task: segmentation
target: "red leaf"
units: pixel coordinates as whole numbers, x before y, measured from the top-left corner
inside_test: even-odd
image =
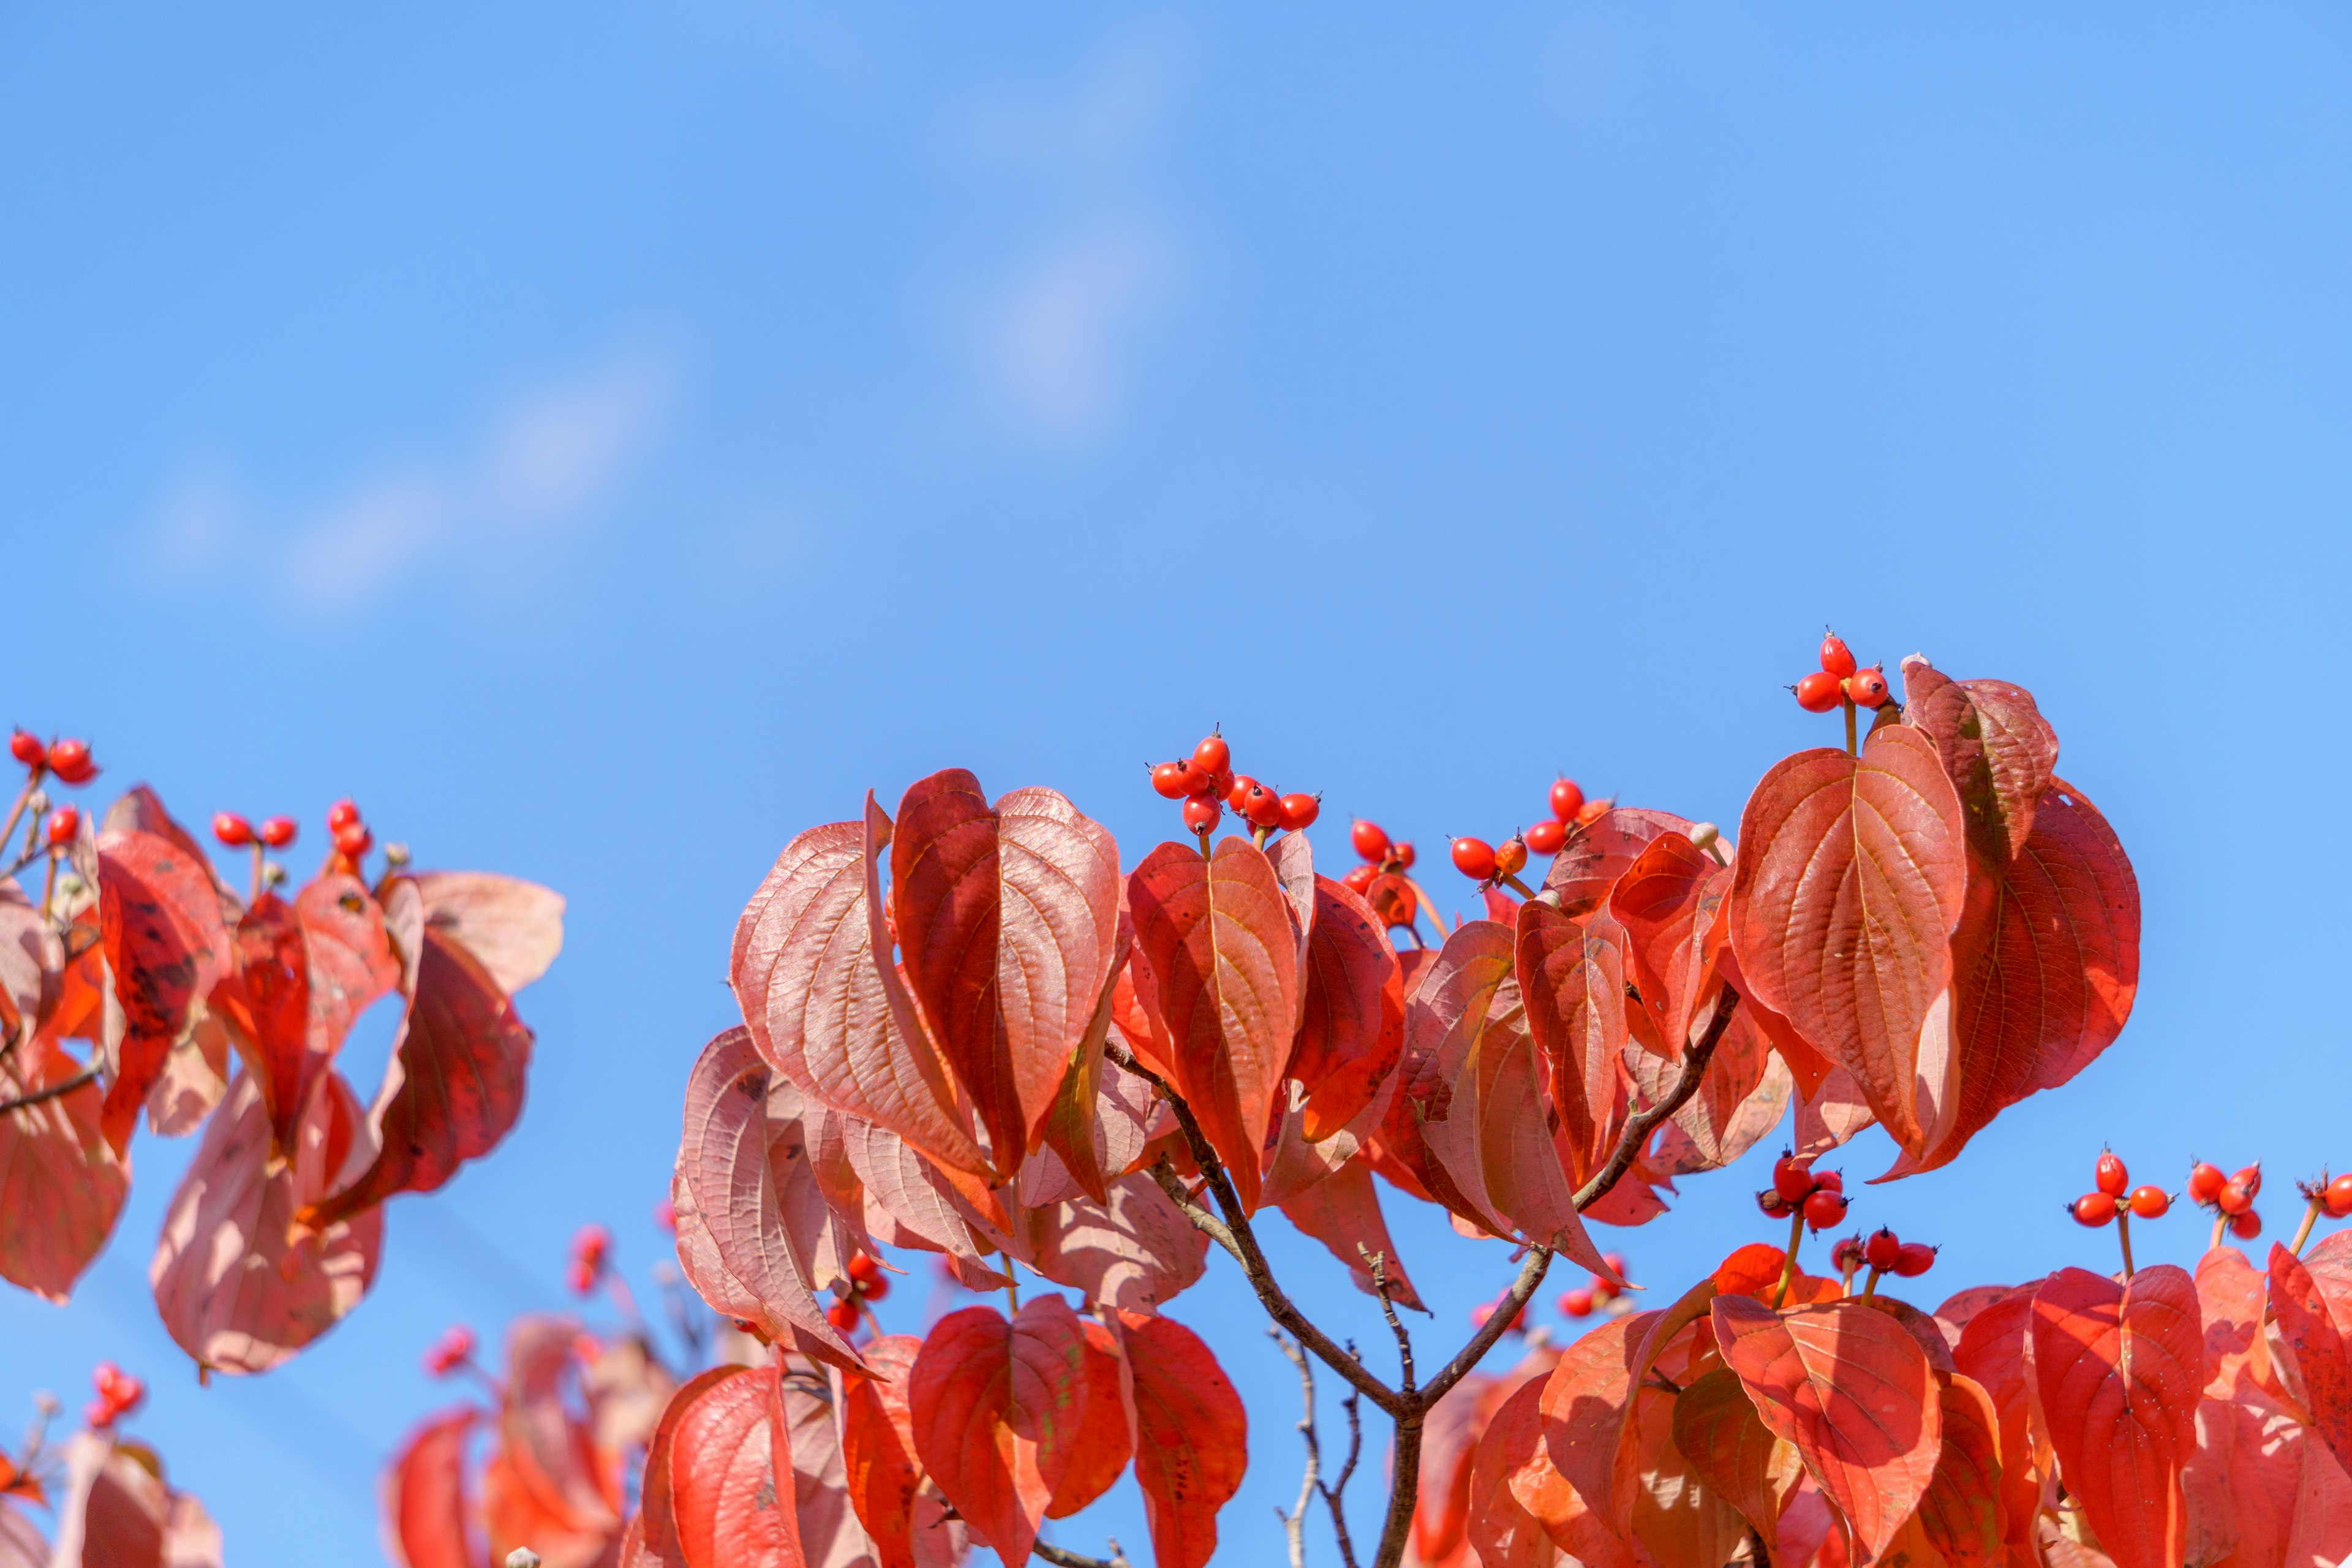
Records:
[[[2013,1288],[2006,1285],[1981,1285],[1965,1288],[1956,1292],[1935,1309],[1932,1317],[1948,1344],[1956,1348],[1966,1327],[1979,1313],[2011,1295]]]
[[[501,1558],[515,1545],[536,1545],[535,1534],[562,1533],[594,1557],[619,1525],[618,1478],[598,1450],[592,1415],[579,1394],[583,1368],[579,1348],[583,1330],[575,1319],[532,1312],[515,1320],[508,1333],[506,1377],[498,1423],[503,1474],[497,1488],[484,1484],[494,1555]],[[503,1509],[488,1507],[493,1491],[502,1492]]]
[[[1731,885],[1731,873],[1679,832],[1666,832],[1653,839],[1612,886],[1607,909],[1627,931],[1633,975],[1646,1010],[1670,1056],[1679,1058],[1689,1037],[1692,1022],[1715,983],[1715,958],[1725,939],[1725,925],[1717,917]]]
[[[487,1155],[512,1128],[520,1114],[534,1038],[482,960],[433,924],[416,886],[404,878],[393,883],[384,916],[410,961],[398,979],[406,1002],[384,1078],[368,1118],[378,1152],[367,1170],[318,1209],[315,1222],[331,1222],[380,1204],[398,1193],[435,1191],[453,1177],[465,1161]]]
[[[222,1568],[221,1532],[196,1499],[164,1483],[160,1458],[144,1445],[84,1430],[63,1444],[67,1473],[64,1493],[57,1503],[58,1534],[49,1561],[53,1568]]]
[[[777,1366],[739,1370],[707,1385],[684,1410],[671,1433],[667,1469],[669,1501],[679,1552],[686,1568],[803,1568],[804,1561],[798,1526],[788,1433],[780,1402]]]
[[[1413,1310],[1427,1310],[1413,1288],[1383,1218],[1369,1164],[1360,1159],[1349,1163],[1330,1177],[1283,1202],[1282,1212],[1301,1232],[1322,1243],[1349,1269],[1355,1287],[1368,1295],[1377,1295],[1363,1252],[1384,1258],[1383,1272],[1392,1300]]]
[[[1793,1447],[1779,1439],[1759,1417],[1737,1373],[1721,1366],[1692,1382],[1673,1402],[1673,1442],[1707,1488],[1742,1515],[1762,1539],[1769,1560],[1780,1561],[1779,1519],[1804,1475]]]
[[[2352,1360],[2340,1327],[2312,1274],[2286,1247],[2273,1243],[2269,1260],[2269,1298],[2280,1336],[2293,1353],[2311,1428],[2343,1467],[2352,1470]]]
[[[2194,1274],[2205,1344],[2208,1392],[2227,1398],[2237,1387],[2241,1369],[2256,1386],[2275,1392],[2277,1387],[2264,1329],[2269,1313],[2265,1277],[2255,1270],[2243,1254],[2231,1246],[2211,1247],[2199,1262]]]
[[[100,1131],[102,1091],[94,1082],[42,1102],[0,1113],[0,1277],[58,1304],[66,1300],[76,1280],[106,1243],[128,1194],[129,1169]],[[46,1036],[34,1036],[0,1059],[0,1102],[79,1077],[83,1068]]]
[[[838,1413],[843,1376],[836,1369],[823,1384],[814,1382],[824,1372],[802,1357],[788,1361],[780,1394],[790,1445],[796,1517],[807,1568],[877,1568],[876,1548],[853,1510],[848,1497]]]
[[[1613,1530],[1631,1515],[1631,1467],[1621,1476],[1620,1449],[1642,1348],[1666,1314],[1650,1310],[1604,1321],[1570,1344],[1547,1379],[1541,1406],[1547,1452],[1555,1468],[1583,1500],[1589,1509]]]
[[[1850,1523],[1864,1558],[1880,1557],[1926,1490],[1936,1468],[1941,1437],[1941,1412],[1927,1355],[1909,1331],[1895,1319],[1858,1302],[1836,1302],[1779,1313],[1744,1296],[1718,1296],[1711,1305],[1715,1328],[1726,1364],[1738,1374],[1765,1425],[1796,1447],[1808,1472]]]
[[[118,1068],[106,1098],[101,1126],[119,1153],[124,1149],[138,1111],[173,1043],[186,1025],[193,1006],[210,991],[228,965],[230,942],[208,862],[173,840],[152,832],[111,829],[100,837],[98,852],[102,947],[126,1024]]]
[[[318,1229],[299,1223],[297,1215],[329,1191],[338,1177],[332,1155],[349,1148],[361,1114],[347,1084],[331,1070],[321,1080],[297,1130],[296,1150],[290,1163],[272,1159],[267,1114],[254,1077],[241,1073],[206,1131],[172,1201],[150,1273],[159,1310],[174,1341],[202,1365],[231,1373],[261,1373],[279,1364],[330,1329],[356,1305],[373,1282],[382,1247],[382,1211],[372,1209]]]
[[[1360,898],[1342,884],[1319,875],[1315,879],[1315,912],[1305,955],[1303,1015],[1288,1071],[1306,1088],[1305,1136],[1318,1142],[1349,1124],[1371,1101],[1400,1059],[1403,1039],[1404,991],[1394,952],[1379,922]]]
[[[915,1452],[912,1415],[908,1403],[908,1379],[922,1342],[909,1335],[878,1337],[865,1347],[864,1357],[874,1376],[844,1380],[841,1443],[849,1498],[857,1516],[875,1542],[882,1568],[910,1568],[917,1559],[911,1539],[916,1500],[924,1478]]]
[[[1562,913],[1580,917],[1606,904],[1612,887],[1653,839],[1666,832],[1687,833],[1693,824],[1678,816],[1645,808],[1612,807],[1585,826],[1570,829],[1568,842],[1555,857],[1546,879],[1545,890],[1558,894]]]
[[[678,1387],[671,1395],[649,1438],[642,1476],[639,1510],[628,1528],[620,1554],[622,1568],[684,1568],[684,1555],[677,1536],[671,1481],[671,1462],[677,1429],[686,1415],[713,1385],[743,1374],[746,1370],[739,1365],[725,1365],[706,1370]]]
[[[1466,1534],[1484,1568],[1525,1564],[1528,1568],[1549,1568],[1557,1559],[1535,1547],[1542,1542],[1591,1568],[1633,1568],[1633,1556],[1626,1544],[1596,1516],[1552,1465],[1543,1437],[1541,1402],[1547,1380],[1533,1376],[1508,1394],[1490,1419],[1473,1462]]]
[[[1498,1234],[1552,1247],[1598,1273],[1608,1273],[1574,1206],[1574,1191],[1551,1135],[1544,1096],[1544,1073],[1528,1029],[1515,978],[1513,932],[1494,921],[1476,921],[1458,926],[1407,1009],[1407,1032],[1436,1088],[1421,1099],[1422,1135],[1480,1222]]]
[[[1158,1568],[1200,1568],[1213,1558],[1217,1542],[1216,1513],[1240,1487],[1246,1462],[1247,1419],[1242,1402],[1206,1345],[1192,1331],[1166,1318],[1119,1313],[1121,1338],[1130,1369],[1136,1426],[1135,1464]]]
[[[386,1543],[401,1568],[473,1568],[482,1558],[470,1529],[472,1510],[465,1488],[465,1453],[478,1414],[471,1407],[462,1407],[433,1417],[410,1433],[396,1454],[383,1480]]]
[[[1011,1323],[988,1306],[952,1312],[932,1329],[908,1375],[909,1405],[918,1460],[960,1513],[983,1532],[1007,1568],[1018,1568],[1027,1558],[1048,1504],[1076,1458],[1083,1423],[1086,1389],[1085,1338],[1077,1320],[1059,1296],[1043,1296],[1027,1302]]]
[[[1985,1391],[1995,1410],[2006,1536],[2012,1555],[2031,1556],[2039,1504],[2041,1465],[2032,1415],[2034,1395],[2029,1386],[2025,1355],[2032,1318],[2032,1304],[2040,1280],[2013,1289],[1999,1300],[1976,1310],[1964,1327],[1952,1352],[1957,1369]]]
[[[1099,1322],[1081,1321],[1086,1345],[1083,1411],[1071,1461],[1046,1510],[1047,1519],[1066,1519],[1094,1502],[1118,1480],[1133,1454],[1133,1438],[1122,1387],[1123,1358],[1118,1340]]]
[[[1515,967],[1530,1033],[1546,1063],[1551,1100],[1560,1122],[1557,1139],[1574,1181],[1586,1182],[1604,1163],[1616,1136],[1616,1108],[1622,1095],[1619,1059],[1629,1037],[1626,1017],[1626,934],[1616,921],[1600,910],[1580,922],[1538,900],[1524,903],[1517,918]]]
[[[1930,1483],[1918,1502],[1917,1520],[1927,1539],[1953,1568],[1995,1568],[2001,1561],[2006,1529],[1997,1414],[1986,1391],[1963,1375],[1951,1375],[1941,1381],[1942,1447]]]
[[[1728,926],[1739,969],[1759,1000],[1855,1076],[1879,1120],[1915,1158],[1936,1145],[1953,1112],[1948,1063],[1923,1056],[1921,1034],[1949,1004],[1950,936],[1962,913],[1967,869],[1959,801],[1927,741],[1915,731],[1891,725],[1873,732],[1859,759],[1828,748],[1801,752],[1776,764],[1753,792],[1743,816]]]
[[[1118,857],[1112,837],[1053,790],[1011,791],[992,807],[971,773],[951,768],[917,782],[903,795],[891,845],[892,912],[909,987],[943,1056],[971,1097],[989,1134],[998,1169],[1008,1174],[1037,1142],[1042,1124],[1112,972],[1118,912]]]
[[[2031,1332],[2038,1399],[2066,1487],[2081,1502],[2103,1548],[2118,1568],[2175,1568],[2183,1561],[2184,1517],[2179,1480],[2183,1464],[2193,1447],[2196,1408],[2203,1376],[2203,1344],[2194,1287],[2188,1274],[2174,1266],[2161,1265],[2139,1269],[2126,1287],[2078,1268],[2062,1269],[2044,1281],[2035,1296]]]
[[[521,879],[493,873],[425,871],[408,876],[422,899],[427,928],[472,953],[499,990],[510,997],[541,976],[561,951],[565,899],[549,889]]]
[[[1088,1300],[1131,1310],[1152,1311],[1203,1277],[1209,1237],[1193,1227],[1150,1176],[1134,1173],[1111,1184],[1107,1205],[1080,1196],[1029,1214],[1031,1266],[1046,1279],[1082,1290]]]
[[[1001,1288],[1007,1280],[1001,1269],[986,1261],[986,1255],[1019,1245],[1005,1234],[1003,1223],[1007,1217],[995,1196],[972,1178],[955,1175],[932,1163],[901,1140],[868,1123],[835,1114],[844,1152],[864,1188],[870,1212],[877,1207],[897,1223],[900,1233],[895,1243],[946,1252],[965,1287],[983,1290]]]
[[[1970,835],[1995,862],[2004,862],[2027,842],[2039,804],[2052,781],[2059,748],[2053,730],[2041,715],[2030,691],[2006,682],[1988,679],[1952,681],[1916,655],[1902,663],[1906,697],[1902,720],[1927,733],[1961,798]]]
[[[1296,940],[1282,887],[1267,857],[1242,838],[1226,837],[1205,862],[1194,848],[1169,842],[1155,848],[1129,879],[1139,991],[1176,1083],[1227,1169],[1245,1210],[1256,1207],[1260,1187],[1259,1160],[1290,1052],[1299,989]]]
[[[876,962],[875,929],[882,923],[865,825],[841,822],[806,830],[789,843],[739,919],[730,973],[747,1024],[761,1054],[814,1100],[889,1130],[943,1163],[976,1173],[989,1169],[927,1037],[908,1035],[895,1022],[883,966]],[[875,824],[879,844],[887,844],[887,818]]]
[[[1717,1169],[1735,1162],[1784,1121],[1793,1088],[1790,1072],[1742,1007],[1735,1012],[1704,1072],[1698,1089],[1661,1130],[1654,1162],[1670,1174],[1685,1174]],[[1680,1067],[1643,1048],[1629,1047],[1622,1055],[1622,1072],[1645,1103],[1654,1103],[1670,1093],[1680,1077]],[[1712,1022],[1712,1006],[1703,1019]]]
[[[1629,1447],[1638,1480],[1631,1522],[1633,1537],[1657,1568],[1718,1568],[1729,1562],[1747,1531],[1740,1515],[1708,1485],[1673,1441],[1673,1415],[1679,1399],[1653,1389],[1640,1389],[1635,1418],[1629,1426]]]

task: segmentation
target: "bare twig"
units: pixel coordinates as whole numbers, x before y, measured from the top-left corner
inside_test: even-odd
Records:
[[[1320,1490],[1319,1474],[1320,1458],[1316,1415],[1316,1394],[1311,1363],[1301,1350],[1277,1329],[1269,1329],[1269,1335],[1299,1373],[1302,1387],[1303,1415],[1297,1425],[1306,1456],[1302,1483],[1295,1506],[1287,1512],[1276,1508],[1277,1518],[1283,1522],[1290,1568],[1306,1568],[1304,1522],[1309,1504]]]
[[[1506,1331],[1540,1284],[1554,1253],[1548,1247],[1531,1247],[1509,1292],[1496,1307],[1473,1338],[1420,1392],[1423,1406],[1433,1404],[1472,1370]]]
[[[1391,1495],[1374,1568],[1394,1568],[1402,1563],[1418,1499],[1420,1454],[1425,1409],[1417,1405],[1395,1421]]]
[[[27,1093],[11,1100],[0,1101],[0,1114],[33,1107],[61,1097],[98,1079],[100,1074],[100,1068],[92,1067],[71,1078]]]
[[[1341,1402],[1349,1422],[1349,1438],[1347,1458],[1335,1480],[1320,1487],[1332,1523],[1336,1542],[1344,1568],[1358,1568],[1340,1497],[1357,1468],[1361,1450],[1360,1394],[1351,1388]],[[1356,1348],[1351,1342],[1348,1348],[1352,1355]]]
[[[1052,1545],[1041,1540],[1033,1544],[1033,1552],[1035,1556],[1060,1568],[1131,1568],[1115,1540],[1110,1538],[1109,1543],[1112,1554],[1108,1559],[1097,1559]]]
[[[1400,1388],[1403,1399],[1425,1405],[1427,1401],[1415,1401],[1416,1389],[1414,1360],[1411,1340],[1395,1310],[1385,1271],[1385,1254],[1371,1253],[1360,1241],[1358,1249],[1369,1270],[1384,1315],[1398,1343],[1402,1368]]]
[[[1739,1001],[1738,994],[1727,985],[1702,1037],[1685,1048],[1680,1077],[1666,1098],[1630,1119],[1611,1155],[1601,1170],[1574,1195],[1575,1207],[1581,1213],[1606,1195],[1633,1164],[1656,1126],[1673,1115],[1696,1093],[1707,1066],[1729,1024]]]

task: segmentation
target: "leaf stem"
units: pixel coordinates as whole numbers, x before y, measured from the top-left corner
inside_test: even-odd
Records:
[[[1793,1215],[1784,1264],[1772,1304],[1775,1311],[1784,1307],[1796,1271],[1804,1223],[1803,1206],[1800,1205]]]

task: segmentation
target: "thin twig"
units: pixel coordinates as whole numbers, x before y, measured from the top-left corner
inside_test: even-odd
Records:
[[[1611,1156],[1601,1168],[1575,1195],[1574,1204],[1580,1214],[1607,1194],[1633,1164],[1658,1124],[1674,1115],[1697,1091],[1707,1066],[1728,1026],[1739,1001],[1738,994],[1727,985],[1702,1037],[1685,1048],[1682,1074],[1666,1098],[1629,1120]]]
[[[1320,1458],[1316,1415],[1316,1393],[1311,1363],[1296,1343],[1276,1329],[1269,1329],[1269,1335],[1299,1373],[1302,1388],[1303,1413],[1297,1428],[1301,1436],[1306,1457],[1301,1488],[1294,1507],[1286,1512],[1277,1508],[1276,1514],[1283,1523],[1291,1568],[1306,1568],[1304,1522],[1309,1504],[1320,1490],[1319,1472]]]
[[[1461,1351],[1419,1392],[1424,1409],[1444,1395],[1465,1374],[1473,1370],[1509,1327],[1540,1285],[1554,1253],[1549,1247],[1531,1247],[1507,1296],[1495,1307],[1486,1321]]]
[[[1041,1540],[1033,1543],[1033,1552],[1035,1556],[1060,1568],[1131,1568],[1114,1538],[1109,1540],[1112,1555],[1108,1559],[1097,1559],[1052,1545]]]
[[[61,1097],[98,1079],[101,1070],[97,1067],[92,1067],[69,1079],[27,1093],[15,1100],[0,1102],[0,1114],[30,1108]]]
[[[1362,1242],[1358,1242],[1358,1250],[1369,1271],[1384,1316],[1398,1343],[1402,1368],[1400,1389],[1404,1399],[1425,1405],[1426,1401],[1416,1400],[1415,1368],[1412,1342],[1395,1310],[1385,1271],[1385,1253],[1370,1253]]]
[[[1347,1458],[1335,1480],[1319,1487],[1332,1521],[1336,1543],[1345,1568],[1358,1568],[1340,1497],[1356,1469],[1361,1451],[1360,1394],[1351,1387],[1341,1402],[1349,1422],[1349,1439]],[[1351,1341],[1348,1348],[1352,1355],[1356,1350]]]

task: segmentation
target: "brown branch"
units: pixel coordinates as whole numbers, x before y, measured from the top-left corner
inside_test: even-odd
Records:
[[[1434,1403],[1478,1363],[1513,1322],[1541,1283],[1554,1253],[1549,1247],[1531,1247],[1509,1292],[1460,1352],[1420,1392],[1424,1406]]]
[[[61,1097],[96,1080],[100,1075],[100,1068],[92,1067],[71,1078],[27,1093],[15,1100],[0,1102],[0,1114],[30,1108]]]
[[[1702,1037],[1685,1048],[1681,1075],[1666,1098],[1630,1119],[1611,1155],[1601,1170],[1575,1194],[1574,1205],[1580,1214],[1608,1194],[1637,1159],[1653,1131],[1687,1102],[1697,1090],[1712,1056],[1719,1045],[1739,1002],[1738,994],[1727,985]]]
[[[1416,1406],[1396,1419],[1391,1482],[1391,1492],[1374,1568],[1395,1568],[1402,1563],[1417,1503],[1420,1455],[1424,1413],[1423,1407]]]
[[[1400,1389],[1402,1399],[1425,1408],[1428,1402],[1416,1394],[1414,1357],[1409,1332],[1401,1322],[1391,1299],[1391,1288],[1385,1277],[1385,1254],[1373,1254],[1360,1241],[1358,1250],[1370,1273],[1385,1318],[1398,1343],[1402,1368]]]
[[[1115,1539],[1108,1538],[1112,1554],[1109,1559],[1097,1559],[1056,1547],[1040,1540],[1034,1542],[1032,1551],[1035,1556],[1060,1568],[1131,1568]]]
[[[1301,1488],[1296,1503],[1287,1512],[1276,1507],[1276,1514],[1284,1528],[1290,1568],[1306,1568],[1304,1522],[1310,1503],[1320,1490],[1320,1455],[1316,1416],[1316,1394],[1312,1365],[1301,1350],[1277,1329],[1269,1329],[1269,1335],[1299,1373],[1302,1388],[1303,1414],[1296,1428],[1300,1434],[1306,1457]]]
[[[1349,1428],[1349,1454],[1336,1479],[1319,1487],[1331,1518],[1335,1539],[1344,1568],[1358,1568],[1340,1497],[1357,1468],[1361,1449],[1360,1394],[1351,1388],[1342,1400]],[[1355,1347],[1350,1342],[1349,1351],[1352,1355]]]

